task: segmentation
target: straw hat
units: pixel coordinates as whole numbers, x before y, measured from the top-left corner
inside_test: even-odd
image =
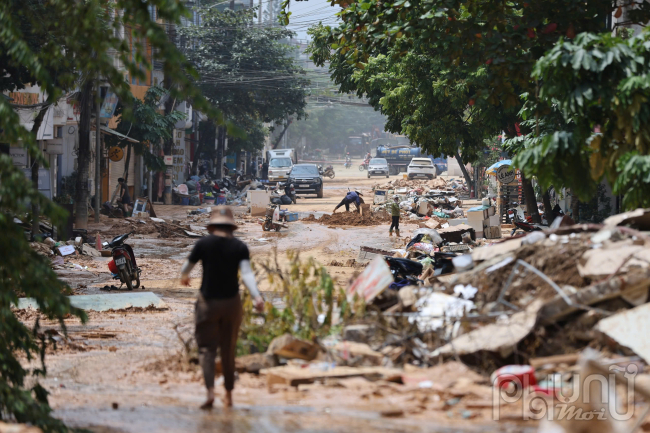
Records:
[[[223,206],[219,206],[212,209],[211,216],[208,226],[231,226],[233,229],[237,229],[238,227],[234,219],[233,212],[229,207]]]

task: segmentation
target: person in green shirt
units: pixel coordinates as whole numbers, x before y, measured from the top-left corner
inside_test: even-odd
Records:
[[[393,228],[395,228],[397,238],[400,237],[399,226],[400,215],[399,198],[397,195],[394,195],[393,202],[389,204],[389,208],[391,213],[392,218],[392,222],[389,231],[389,236],[392,236],[393,232]]]

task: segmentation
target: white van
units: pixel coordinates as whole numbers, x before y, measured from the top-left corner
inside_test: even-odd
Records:
[[[293,149],[281,149],[277,150],[271,150],[267,151],[267,156],[269,165],[268,172],[268,179],[270,182],[285,181],[288,177],[289,173],[294,165],[294,154]]]

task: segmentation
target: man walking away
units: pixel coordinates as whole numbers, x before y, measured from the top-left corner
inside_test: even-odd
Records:
[[[124,213],[124,217],[129,216],[131,201],[130,195],[124,178],[118,178],[118,182],[120,190],[119,191],[119,195],[118,200],[121,204]]]
[[[396,194],[393,198],[393,202],[389,206],[391,213],[392,221],[391,225],[389,229],[389,236],[392,237],[393,233],[393,228],[395,228],[397,238],[400,237],[399,226],[400,215],[399,198]]]
[[[347,211],[349,212],[351,203],[354,203],[358,212],[360,209],[360,199],[359,195],[363,195],[355,191],[349,191],[341,202],[334,208],[333,213],[335,213],[338,208],[344,205]]]
[[[198,261],[202,261],[203,273],[202,283],[195,309],[195,334],[199,349],[199,362],[203,371],[204,379],[207,390],[207,398],[201,409],[209,409],[213,406],[214,396],[215,363],[217,348],[220,349],[221,360],[224,379],[225,394],[223,402],[225,407],[232,407],[232,391],[234,387],[235,361],[236,344],[243,313],[239,291],[238,272],[254,300],[255,309],[263,312],[264,302],[259,293],[250,264],[249,250],[244,243],[232,236],[237,227],[232,212],[229,207],[219,206],[213,212],[207,228],[210,234],[197,242],[181,270],[181,283],[186,286],[190,285],[190,272]]]

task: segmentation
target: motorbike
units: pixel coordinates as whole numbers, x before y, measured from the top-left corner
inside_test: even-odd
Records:
[[[352,166],[352,164],[351,160],[346,160],[344,164],[344,166],[347,170],[348,169]]]
[[[271,192],[271,203],[279,205],[284,204],[296,204],[297,197],[295,191],[294,185],[287,182],[278,182],[277,186],[268,188]],[[281,188],[283,188],[284,194],[282,195],[280,194]]]
[[[258,221],[262,226],[264,231],[269,231],[274,230],[278,233],[282,227],[287,228],[289,227],[282,223],[281,219],[284,218],[280,211],[279,205],[272,203],[270,203],[267,207],[264,220],[260,218]]]
[[[332,165],[328,165],[322,172],[321,175],[329,177],[330,179],[334,179],[335,175],[335,173]]]
[[[520,205],[516,207],[512,208],[507,211],[508,219],[515,225],[511,232],[511,236],[515,236],[514,235],[518,229],[522,230],[525,232],[539,231],[543,230],[544,226],[536,224],[530,222],[525,218],[523,209]]]
[[[113,259],[108,264],[109,269],[113,275],[113,279],[119,279],[121,283],[126,285],[129,291],[140,286],[140,278],[141,270],[137,265],[135,256],[132,247],[124,242],[134,232],[132,232],[115,237],[111,242],[105,242],[103,245],[111,249],[111,255]],[[135,281],[135,286],[132,282]]]
[[[367,170],[369,164],[369,160],[364,160],[362,164],[359,165],[359,171],[362,171]]]

